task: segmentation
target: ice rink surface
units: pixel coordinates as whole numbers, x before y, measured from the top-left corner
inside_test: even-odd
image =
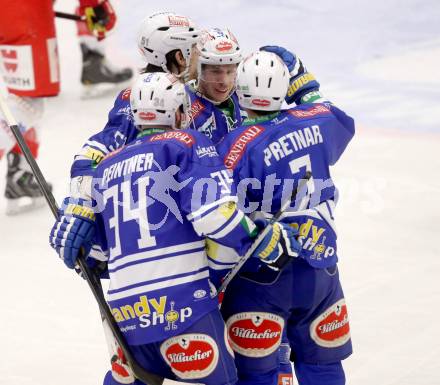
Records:
[[[285,45],[296,52],[321,83],[321,90],[335,103],[354,117],[357,123],[357,135],[333,171],[335,182],[340,190],[337,218],[339,238],[341,276],[348,304],[355,353],[344,362],[348,385],[440,385],[440,282],[440,201],[440,26],[440,3],[436,0],[379,1],[353,0],[303,2],[276,0],[270,2],[227,0],[220,2],[162,1],[160,7],[141,0],[120,0],[115,3],[120,17],[118,30],[107,40],[108,52],[116,64],[140,65],[135,41],[136,29],[142,17],[156,10],[174,10],[193,17],[202,26],[228,26],[236,35],[246,53],[265,44]],[[4,202],[0,197],[0,353],[0,385],[99,385],[109,364],[97,307],[85,283],[61,263],[48,244],[48,232],[54,220],[47,208],[15,217],[4,216]],[[80,54],[72,22],[57,20],[62,77],[62,94],[47,102],[39,163],[44,174],[54,185],[54,193],[59,201],[66,195],[70,165],[74,154],[89,136],[103,127],[116,94],[85,101],[80,99]],[[56,3],[56,10],[72,11],[75,1],[61,0]],[[5,161],[0,166],[0,192],[4,189]]]

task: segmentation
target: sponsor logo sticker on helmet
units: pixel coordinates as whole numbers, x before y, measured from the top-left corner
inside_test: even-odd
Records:
[[[265,357],[277,350],[281,342],[282,331],[284,326],[284,319],[276,314],[260,312],[245,312],[235,314],[228,319],[226,324],[228,330],[229,340],[232,346],[233,350],[247,357]]]
[[[188,18],[184,16],[174,15],[170,15],[169,17],[168,15],[169,25],[172,26],[176,26],[189,27],[190,25]]]
[[[331,306],[315,319],[310,326],[310,336],[319,346],[331,348],[343,346],[350,338],[350,330],[347,309],[344,298],[343,298]]]
[[[163,357],[170,367],[173,372],[182,379],[198,379],[206,377],[212,373],[218,364],[219,353],[217,345],[213,338],[205,334],[200,334],[192,333],[176,336],[168,339],[161,345],[160,350]]]
[[[152,112],[140,112],[138,115],[140,119],[145,120],[152,120],[156,119],[156,114]]]
[[[253,105],[257,106],[266,107],[270,105],[272,103],[268,100],[264,99],[253,99],[252,102]]]
[[[230,42],[226,41],[221,41],[216,45],[216,49],[221,52],[231,51],[229,50],[231,50],[233,46]]]

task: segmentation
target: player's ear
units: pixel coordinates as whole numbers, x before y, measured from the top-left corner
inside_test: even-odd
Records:
[[[180,129],[184,127],[182,127],[183,117],[183,113],[180,108],[178,108],[175,113],[175,129]]]
[[[186,67],[186,62],[184,57],[181,51],[179,50],[178,49],[175,53],[175,59],[176,63],[179,65],[179,68],[182,68],[182,72]]]

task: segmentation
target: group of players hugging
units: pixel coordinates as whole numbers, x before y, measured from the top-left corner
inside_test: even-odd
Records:
[[[336,163],[354,134],[354,120],[321,95],[320,85],[295,54],[279,46],[265,46],[244,58],[237,40],[230,30],[218,28],[199,30],[189,17],[170,12],[151,14],[142,21],[137,45],[148,63],[131,86],[119,93],[103,130],[90,137],[76,156],[72,165],[70,196],[65,198],[49,237],[50,244],[69,268],[75,269],[80,248],[85,252],[87,264],[103,279],[109,279],[107,300],[113,316],[137,362],[147,371],[180,382],[214,385],[294,385],[344,385],[345,377],[341,361],[352,353],[347,308],[338,273],[337,239],[334,217],[337,192],[328,168]],[[103,384],[144,384],[132,372],[122,352],[111,342],[111,368],[105,376]],[[105,31],[113,15],[107,1],[81,1],[81,9],[95,11],[93,19]],[[247,260],[221,294],[219,289],[231,268],[246,254]],[[42,82],[51,82],[51,72],[47,71]]]

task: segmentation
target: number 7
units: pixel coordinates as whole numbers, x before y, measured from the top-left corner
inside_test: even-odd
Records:
[[[310,155],[309,154],[302,156],[293,160],[289,162],[289,167],[293,175],[301,172],[300,168],[305,168],[306,173],[308,171],[312,174],[312,169]],[[297,210],[304,210],[308,205],[310,200],[311,194],[315,191],[315,187],[313,179],[313,175],[307,182],[307,194],[303,197],[299,206]]]

